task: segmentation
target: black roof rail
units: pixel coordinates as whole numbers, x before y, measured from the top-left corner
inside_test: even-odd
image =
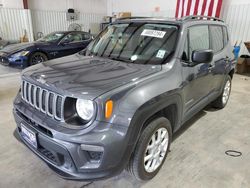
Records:
[[[181,21],[191,20],[196,19],[201,19],[212,20],[216,21],[225,22],[223,20],[218,18],[209,16],[197,15],[189,15],[191,16],[186,16],[179,19]]]
[[[144,19],[153,18],[151,17],[125,17],[121,18],[117,18],[116,20],[120,20],[133,19]]]

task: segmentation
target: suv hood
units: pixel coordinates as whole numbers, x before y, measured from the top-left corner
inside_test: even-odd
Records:
[[[127,63],[112,60],[104,58],[84,56],[77,54],[66,57],[52,60],[28,68],[23,71],[23,78],[27,80],[32,80],[32,82],[41,82],[37,84],[40,85],[42,83],[44,87],[49,86],[50,90],[54,88],[55,89],[62,94],[64,93],[65,95],[84,98],[93,100],[95,98],[111,90],[128,83],[150,75],[160,71],[161,69],[161,65],[143,65],[139,64]]]

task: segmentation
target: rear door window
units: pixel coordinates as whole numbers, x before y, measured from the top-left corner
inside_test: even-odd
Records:
[[[224,40],[222,28],[221,26],[210,26],[211,35],[212,47],[213,50],[215,54],[216,53],[222,50],[224,46],[224,41],[222,40]]]

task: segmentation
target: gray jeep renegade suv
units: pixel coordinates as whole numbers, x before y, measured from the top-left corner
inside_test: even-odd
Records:
[[[14,102],[14,115],[17,125],[17,132],[23,142],[55,171],[64,178],[79,180],[89,180],[105,178],[118,174],[126,167],[137,179],[146,180],[153,178],[161,168],[168,153],[173,134],[188,120],[211,102],[215,108],[223,108],[227,103],[230,93],[235,61],[233,56],[227,28],[224,22],[218,19],[199,16],[190,16],[178,19],[137,18],[120,19],[105,28],[90,44],[85,51],[77,54],[45,62],[23,70],[21,88]]]

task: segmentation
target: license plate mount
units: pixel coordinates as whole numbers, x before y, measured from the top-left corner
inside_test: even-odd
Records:
[[[37,149],[37,137],[36,133],[29,129],[24,125],[21,123],[21,135],[24,139],[26,141],[33,147]]]

